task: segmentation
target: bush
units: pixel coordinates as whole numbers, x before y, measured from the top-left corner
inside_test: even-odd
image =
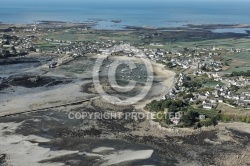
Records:
[[[183,114],[181,121],[182,121],[184,126],[187,127],[193,126],[198,120],[199,115],[198,112],[192,111],[188,111],[184,116]]]
[[[193,98],[195,96],[191,93],[187,94],[183,96],[184,99]]]
[[[202,120],[200,121],[200,125],[203,126],[207,127],[213,125],[215,126],[217,123],[215,120],[215,119],[208,118],[204,120]]]
[[[229,115],[222,114],[221,117],[221,121],[226,122],[228,122],[232,120],[232,117]]]
[[[157,112],[164,111],[165,108],[168,108],[169,110],[169,112],[177,112],[183,108],[183,107],[187,106],[187,103],[184,103],[184,102],[180,100],[166,99],[164,100],[162,100],[158,101],[154,100],[150,103],[146,105],[145,109],[153,112]]]

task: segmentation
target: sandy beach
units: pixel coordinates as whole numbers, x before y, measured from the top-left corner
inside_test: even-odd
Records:
[[[136,109],[139,110],[143,110],[144,107],[153,100],[158,100],[162,99],[162,97],[166,95],[172,87],[174,85],[175,77],[175,72],[165,69],[165,66],[162,64],[157,63],[153,62],[151,62],[153,67],[153,71],[156,75],[154,76],[159,79],[161,79],[164,81],[161,81],[162,87],[156,87],[158,94],[157,93],[150,97],[151,98],[146,98],[146,99],[142,101],[137,103],[135,106]]]
[[[77,80],[71,83],[63,84],[51,87],[38,87],[30,89],[31,88],[17,87],[12,87],[13,91],[9,88],[2,91],[5,97],[0,97],[0,105],[2,105],[0,112],[0,116],[2,116],[22,112],[29,111],[51,107],[68,103],[80,100],[88,99],[97,95],[95,94],[89,94],[80,92],[80,85],[90,82],[86,80],[81,81],[82,75],[80,74],[76,76]],[[135,104],[135,109],[141,110],[146,104],[155,99],[160,99],[166,94],[173,84],[175,77],[175,73],[171,71],[164,68],[164,65],[152,62],[153,71],[156,75],[155,74],[155,79],[161,80],[161,85],[156,85],[152,86],[152,89],[143,100]],[[124,61],[132,61],[136,63],[142,63],[141,58],[127,57],[122,57],[111,57],[114,59]],[[62,75],[57,75],[49,72],[42,76],[64,76]],[[88,71],[90,76],[93,71]],[[99,56],[94,56],[90,58],[96,58]],[[28,72],[32,71],[32,69],[29,69]]]

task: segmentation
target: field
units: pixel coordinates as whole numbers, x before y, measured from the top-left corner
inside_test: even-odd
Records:
[[[225,84],[219,81],[209,81],[203,84],[204,87],[215,87],[218,83],[219,85],[223,85]]]
[[[68,30],[70,31],[65,31],[49,33],[44,35],[43,37],[46,38],[52,38],[56,40],[73,41],[91,41],[108,40],[112,40],[128,42],[137,42],[139,41],[139,37],[129,32],[125,32],[121,31],[122,32],[116,31],[112,32],[98,31],[87,31],[81,30],[83,31],[75,30]]]
[[[201,41],[185,42],[174,42],[171,44],[164,44],[161,48],[169,49],[173,48],[177,48],[194,47],[202,47],[206,48],[215,46],[219,48],[223,48],[227,49],[236,48],[240,49],[243,48],[250,48],[250,38],[242,38],[238,39],[232,38],[229,38],[225,39],[220,39],[206,40],[206,39]],[[157,48],[160,46],[155,46],[147,45],[148,48]]]
[[[37,47],[35,48],[38,48],[44,50],[54,50],[52,49],[56,48],[57,44],[47,43],[37,43],[33,45]]]
[[[226,71],[230,72],[237,71],[237,72],[241,71],[245,71],[250,70],[250,52],[241,52],[243,53],[231,54],[227,54],[223,56],[224,61],[228,61],[227,62],[230,66],[230,68]]]
[[[70,41],[103,41],[107,40],[116,41],[122,41],[125,43],[131,43],[137,45],[143,45],[143,47],[148,48],[155,49],[160,48],[168,50],[180,49],[185,48],[210,48],[214,46],[217,48],[221,48],[229,50],[232,48],[243,49],[250,49],[250,38],[244,37],[241,38],[228,36],[221,37],[219,34],[211,33],[212,38],[205,38],[206,32],[199,33],[195,35],[190,36],[189,33],[183,31],[181,32],[160,32],[161,35],[157,35],[154,31],[125,31],[113,31],[83,30],[75,29],[58,31],[54,32],[47,32],[39,37],[46,38],[57,40]],[[224,66],[225,72],[242,71],[250,70],[250,52],[245,50],[240,53],[226,53],[226,51],[218,51],[222,54],[220,55],[217,60],[221,60],[230,66]],[[37,44],[38,48],[49,50],[54,48],[59,45],[55,43],[40,43],[42,44]],[[152,43],[157,45],[151,45]]]
[[[218,111],[214,109],[209,110],[197,108],[190,107],[189,109],[197,112],[201,115],[205,115],[205,116],[210,118],[215,117],[218,115]]]
[[[246,110],[232,107],[225,105],[227,104],[219,103],[216,109],[219,110],[221,110],[221,113],[224,114],[232,114],[241,115],[245,115],[250,113],[250,110]]]

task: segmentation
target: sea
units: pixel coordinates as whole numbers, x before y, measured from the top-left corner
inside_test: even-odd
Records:
[[[95,29],[122,29],[128,26],[134,26],[141,27],[143,26],[161,28],[162,27],[179,27],[191,24],[197,25],[204,24],[250,24],[250,0],[6,0],[8,1],[0,0],[0,23],[25,24],[30,24],[41,21],[53,21],[76,22],[82,23],[91,22],[96,22]],[[76,138],[69,139],[65,138],[61,143],[55,142],[61,140],[57,140],[47,145],[42,145],[46,148],[55,149],[77,150],[85,153],[86,151],[90,153],[92,148],[101,147],[111,147],[115,149],[117,154],[125,150],[152,150],[155,152],[148,159],[136,161],[136,165],[167,165],[174,165],[174,157],[169,159],[169,156],[160,154],[157,149],[154,149],[150,146],[131,143],[124,141],[105,139],[88,139],[84,138],[80,139]],[[68,126],[81,126],[77,122],[68,120],[66,114],[54,111],[48,111],[29,114],[25,114],[7,119],[0,118],[1,123],[8,121],[12,122],[13,120],[18,122],[25,120],[20,129],[18,135],[36,135],[39,130],[39,135],[48,138],[53,138],[55,133],[62,130],[68,131]],[[82,162],[92,161],[94,157],[77,156]],[[59,158],[54,161],[76,160],[75,156]],[[10,67],[6,69],[4,65],[3,75],[11,71]],[[21,71],[24,66],[15,66]],[[122,20],[119,24],[111,20]],[[218,33],[226,31],[225,30],[218,30]]]
[[[177,27],[184,26],[188,24],[193,24],[197,25],[204,24],[250,24],[250,0],[35,0],[9,0],[7,1],[1,1],[0,8],[0,22],[5,23],[33,23],[39,21],[54,21],[77,22],[97,22],[95,29],[122,29],[127,26],[136,26],[143,27],[141,26],[156,27]],[[121,23],[115,23],[111,20],[121,20]]]

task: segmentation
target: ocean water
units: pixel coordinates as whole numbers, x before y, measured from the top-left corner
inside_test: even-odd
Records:
[[[141,26],[164,27],[176,27],[188,24],[250,24],[250,1],[246,0],[165,0],[35,0],[10,0],[6,1],[2,1],[0,7],[0,22],[7,23],[31,23],[42,20],[55,21],[84,22],[98,20],[98,24],[95,28],[102,29],[118,29],[127,26]],[[114,23],[110,20],[122,20],[122,23]]]
[[[223,29],[218,29],[212,30],[212,32],[219,33],[224,33],[231,32],[235,33],[248,34],[247,30],[248,31],[250,31],[250,28],[225,28]]]

